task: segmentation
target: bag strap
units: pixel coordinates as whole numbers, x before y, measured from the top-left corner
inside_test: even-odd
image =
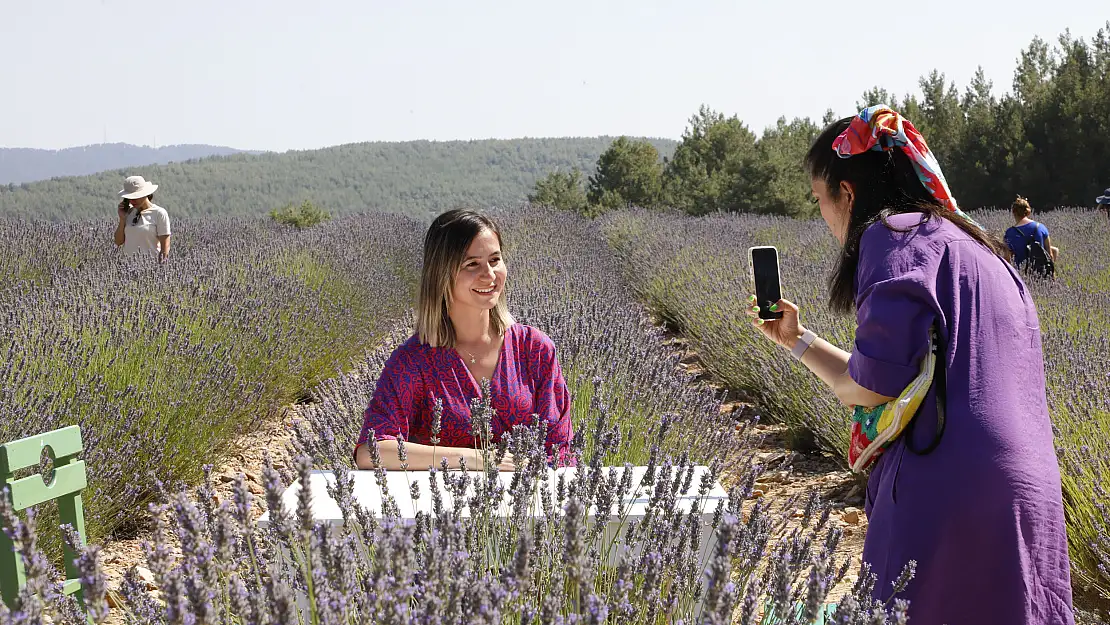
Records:
[[[939,326],[935,323],[932,328],[935,335],[932,345],[932,349],[934,356],[934,380],[937,409],[937,431],[931,443],[923,449],[915,449],[913,442],[913,435],[915,423],[920,416],[920,412],[925,402],[922,403],[914,417],[907,425],[904,433],[905,437],[905,445],[908,450],[917,455],[927,455],[936,449],[940,442],[946,426],[946,371],[947,367],[946,350],[942,348]]]
[[[1022,236],[1027,246],[1037,242],[1036,239],[1036,235],[1040,228],[1035,228],[1032,236],[1026,235],[1024,231],[1019,228],[1015,226],[1015,227]],[[1038,224],[1035,221],[1031,223]]]

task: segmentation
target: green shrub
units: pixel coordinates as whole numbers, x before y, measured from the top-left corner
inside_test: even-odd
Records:
[[[270,212],[270,217],[278,223],[300,229],[313,227],[331,219],[331,215],[308,200],[304,200],[299,206],[289,204],[279,209],[275,209]]]

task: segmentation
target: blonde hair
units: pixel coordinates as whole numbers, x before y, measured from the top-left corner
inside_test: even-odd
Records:
[[[1027,199],[1019,195],[1018,195],[1012,204],[1011,207],[1012,214],[1015,219],[1020,220],[1028,216],[1032,213],[1032,209]]]
[[[471,210],[455,209],[441,214],[430,226],[424,241],[424,258],[415,317],[416,332],[420,341],[433,347],[455,347],[457,338],[453,324],[449,316],[449,309],[456,277],[466,257],[467,250],[475,238],[487,230],[493,233],[501,244],[502,238],[498,226],[491,218]],[[503,292],[496,305],[490,312],[490,330],[501,336],[515,321],[508,310],[505,294]]]

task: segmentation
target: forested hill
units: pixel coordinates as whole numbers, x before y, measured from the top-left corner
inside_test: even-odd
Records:
[[[139,174],[160,185],[155,201],[176,216],[215,214],[257,215],[287,204],[307,200],[336,215],[377,210],[425,216],[457,205],[484,206],[522,202],[538,178],[555,169],[580,167],[586,175],[593,172],[598,158],[614,139],[609,137],[432,142],[428,141],[360,143],[309,151],[221,156],[180,163],[139,167],[19,185],[0,185],[0,216],[24,216],[52,219],[114,218],[118,192],[126,175]],[[652,141],[664,157],[672,154],[677,142],[663,139]]]
[[[244,151],[227,147],[195,144],[166,146],[156,148],[119,143],[112,143],[53,150],[25,148],[0,148],[0,184],[19,183],[50,179],[55,177],[88,175],[104,171],[127,167],[185,161],[210,156],[236,154]]]

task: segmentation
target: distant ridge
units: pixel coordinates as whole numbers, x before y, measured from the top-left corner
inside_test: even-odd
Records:
[[[517,204],[525,199],[537,180],[555,170],[582,169],[584,179],[594,172],[598,158],[616,137],[528,138],[502,140],[424,141],[357,143],[312,150],[254,154],[241,153],[156,165],[122,167],[91,175],[64,177],[22,184],[0,184],[0,217],[18,216],[54,220],[115,219],[116,195],[126,174],[140,174],[160,185],[156,201],[177,218],[209,215],[256,216],[286,204],[310,200],[335,215],[374,211],[402,213],[422,217],[457,206],[487,207]],[[677,142],[669,139],[649,139],[664,158],[673,155]]]
[[[57,177],[87,175],[121,168],[183,161],[212,156],[223,156],[245,152],[228,147],[197,144],[173,145],[156,148],[120,143],[107,143],[54,150],[23,148],[0,148],[0,184],[20,183],[51,179]]]

